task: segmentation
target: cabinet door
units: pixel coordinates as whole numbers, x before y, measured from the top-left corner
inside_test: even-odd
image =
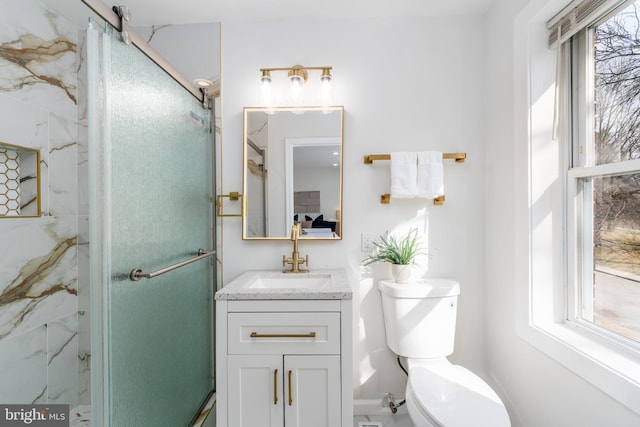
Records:
[[[337,427],[341,425],[341,398],[340,375],[340,355],[314,356],[293,356],[285,355],[284,360],[284,373],[285,391],[284,400],[286,427]]]
[[[228,425],[234,427],[283,427],[284,423],[283,416],[283,394],[282,355],[233,355],[228,357]]]

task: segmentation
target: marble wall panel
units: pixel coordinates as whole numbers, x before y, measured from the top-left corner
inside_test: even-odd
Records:
[[[68,119],[63,116],[52,113],[49,116],[49,211],[50,215],[58,216],[77,215],[78,205],[77,131],[77,121]]]
[[[76,115],[77,96],[76,79],[76,32],[74,27],[39,2],[30,0],[17,2],[10,0],[0,0],[0,7],[3,12],[0,17],[0,93],[6,93],[18,99],[73,119]]]
[[[4,256],[0,258],[0,342],[10,336],[15,335],[77,311],[77,221],[75,217],[64,218],[44,217],[37,220],[27,219],[19,219],[5,220],[0,223],[2,237],[9,243]]]
[[[90,363],[91,347],[90,324],[90,300],[91,296],[90,292],[89,245],[89,216],[80,216],[78,220],[78,313],[78,384],[78,396],[79,404],[86,405],[91,403],[90,386]]]
[[[0,0],[0,101],[0,141],[40,150],[42,218],[0,220],[0,361],[0,401],[9,403],[50,402],[76,404],[78,391],[78,300],[77,243],[78,239],[77,194],[77,88],[76,27],[49,10],[47,4],[36,0]]]
[[[77,405],[78,397],[78,371],[77,367],[78,347],[78,320],[77,313],[73,314],[51,322],[47,326],[47,361],[48,365],[47,376],[47,403],[70,404],[71,408]]]
[[[89,137],[88,120],[88,80],[87,57],[87,30],[78,30],[78,71],[77,75],[78,89],[78,117],[77,172],[78,184],[77,188],[78,222],[78,329],[79,336],[78,349],[78,405],[91,405],[91,399],[91,305],[90,280],[89,211],[89,156],[88,141]]]
[[[89,320],[90,316],[88,311],[78,311],[78,351],[77,355],[78,361],[78,404],[83,405],[91,405],[91,355],[90,324]]]
[[[77,78],[78,86],[78,121],[77,125],[78,139],[77,153],[78,171],[78,215],[89,215],[89,193],[88,189],[89,181],[89,171],[88,166],[89,162],[88,141],[89,136],[88,131],[88,86],[87,53],[87,32],[80,29],[78,39],[79,39],[78,50],[78,74]]]
[[[47,387],[47,328],[44,324],[27,332],[7,340],[0,341],[0,377],[2,381],[0,388],[0,402],[7,404],[45,403]]]

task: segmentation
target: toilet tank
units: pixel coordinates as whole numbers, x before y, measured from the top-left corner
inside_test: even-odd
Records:
[[[417,280],[407,284],[401,284],[391,281],[380,281],[377,286],[381,293],[387,345],[392,351],[398,355],[411,358],[439,358],[448,356],[453,352],[454,344],[457,307],[457,297],[460,291],[459,282],[450,279],[434,278],[426,278]]]

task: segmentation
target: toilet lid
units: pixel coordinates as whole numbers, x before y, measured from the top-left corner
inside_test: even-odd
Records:
[[[422,366],[415,366],[410,369],[407,392],[411,394],[418,408],[427,418],[431,418],[441,425],[448,427],[478,425],[485,425],[495,427],[510,426],[509,417],[503,404],[495,392],[482,380],[474,374],[461,366],[452,365],[440,366],[436,367]]]

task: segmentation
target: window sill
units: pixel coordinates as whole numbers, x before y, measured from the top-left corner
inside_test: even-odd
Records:
[[[636,413],[640,415],[640,358],[630,350],[618,348],[577,325],[566,323],[549,323],[545,324],[528,325],[521,329],[519,335],[526,341],[569,369],[582,378],[592,384]]]

